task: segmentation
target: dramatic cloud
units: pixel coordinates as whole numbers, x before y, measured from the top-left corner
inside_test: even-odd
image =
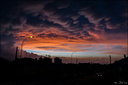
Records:
[[[1,22],[1,28],[0,32],[1,40],[1,56],[9,59],[11,58],[7,55],[14,56],[16,46],[20,47],[23,40],[23,39],[27,38],[25,42],[24,43],[23,49],[26,50],[34,50],[59,52],[74,52],[72,51],[87,52],[98,52],[97,56],[104,54],[122,55],[126,53],[127,43],[127,10],[127,5],[126,1],[105,1],[107,0],[102,1],[86,0],[87,1],[81,0],[54,0],[32,1],[24,1],[18,0],[16,1],[1,1],[1,16],[0,14]],[[35,37],[32,39],[27,39],[32,35]],[[110,48],[105,48],[105,44],[106,45],[110,46]],[[81,56],[86,56],[86,53]],[[100,47],[97,47],[101,45],[104,45]],[[118,47],[113,47],[116,45]],[[124,49],[121,48],[123,47]],[[112,50],[109,49],[111,48]],[[35,55],[34,53],[33,56]]]

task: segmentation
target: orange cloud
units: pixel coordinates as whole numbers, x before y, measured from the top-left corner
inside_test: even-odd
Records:
[[[98,32],[88,31],[88,33],[92,36],[87,36],[86,38],[86,36],[82,38],[80,38],[74,35],[72,36],[67,33],[66,34],[66,35],[61,33],[64,33],[61,31],[56,30],[58,29],[51,28],[51,30],[48,30],[50,29],[43,31],[45,32],[42,32],[35,34],[31,32],[20,32],[14,35],[18,39],[15,45],[19,45],[17,46],[21,47],[21,44],[24,39],[26,39],[25,43],[24,41],[23,49],[32,50],[36,50],[53,51],[65,51],[69,52],[78,51],[91,51],[91,48],[93,51],[93,46],[103,45],[106,47],[103,49],[112,49],[111,45],[120,45],[125,48],[126,48],[126,41],[125,37],[126,37],[125,35],[121,33],[115,34],[114,35],[110,33],[110,34],[105,33],[104,31],[100,32]],[[121,53],[118,52],[121,50],[117,50],[114,52],[109,52],[108,50],[104,50],[104,54],[123,54],[123,52]],[[33,38],[30,39],[29,36],[31,36],[31,35],[35,37]],[[86,45],[85,48],[90,48],[88,49],[83,49],[84,46],[82,45]],[[101,47],[97,47],[98,50]],[[118,38],[116,37],[119,36]]]

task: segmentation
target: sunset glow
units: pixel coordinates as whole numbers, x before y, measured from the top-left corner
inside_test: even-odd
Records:
[[[20,49],[22,41],[27,38],[28,39],[24,42],[23,49],[25,53],[23,53],[23,57],[25,57],[27,53],[32,53],[36,54],[40,56],[44,56],[47,54],[52,56],[53,57],[57,56],[58,57],[65,57],[70,58],[72,52],[77,51],[73,56],[73,57],[84,58],[90,57],[90,58],[94,56],[100,58],[98,57],[104,58],[109,57],[109,55],[116,58],[117,57],[123,58],[124,53],[125,54],[127,55],[127,25],[128,23],[126,18],[127,18],[126,2],[124,1],[111,2],[101,1],[97,2],[95,1],[93,2],[81,0],[83,1],[68,0],[66,1],[61,0],[57,2],[58,1],[50,0],[42,0],[44,1],[36,2],[32,2],[30,3],[22,1],[21,2],[15,1],[16,6],[15,7],[14,3],[8,2],[3,2],[1,13],[2,12],[1,22],[2,20],[1,29],[1,48],[2,52],[1,56],[6,58],[7,59],[13,60],[15,58],[11,57],[15,55],[15,49],[18,45],[19,49],[19,51],[18,52],[20,56]],[[5,52],[8,52],[8,54],[12,52],[12,56],[8,57]],[[10,8],[7,8],[6,5],[10,5]]]

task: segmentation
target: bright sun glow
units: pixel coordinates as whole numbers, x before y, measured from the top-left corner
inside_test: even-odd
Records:
[[[33,38],[33,36],[30,36],[30,38]]]

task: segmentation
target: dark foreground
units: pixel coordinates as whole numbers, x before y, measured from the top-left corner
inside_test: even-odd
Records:
[[[45,64],[36,60],[32,59],[24,59],[11,62],[7,61],[3,59],[0,59],[0,85],[95,85],[93,84],[97,85],[101,84],[102,85],[109,85],[113,84],[118,85],[127,85],[128,83],[128,57],[124,59],[118,61],[113,64],[109,65],[93,64],[86,63],[82,64],[63,64],[45,63]]]

